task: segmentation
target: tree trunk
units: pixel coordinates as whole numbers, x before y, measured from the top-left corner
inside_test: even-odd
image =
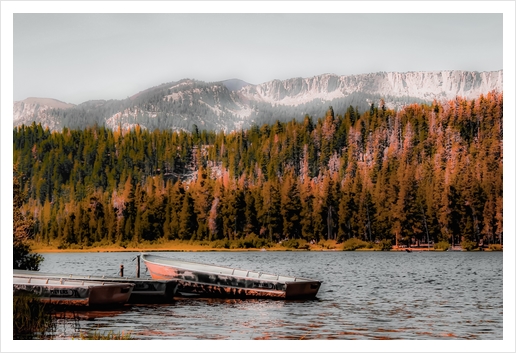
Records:
[[[332,215],[332,208],[330,205],[328,212],[327,222],[328,232],[328,240],[331,240],[332,238],[332,229],[331,225]]]
[[[427,245],[429,248],[429,234],[427,226],[426,217],[426,215],[425,215],[423,207],[421,205],[421,210],[423,217],[424,224],[427,237]]]
[[[369,241],[372,241],[371,232],[371,225],[369,213],[368,204],[366,203],[367,218],[368,222],[368,229],[369,237]]]

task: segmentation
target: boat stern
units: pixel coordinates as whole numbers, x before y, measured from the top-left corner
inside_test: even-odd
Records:
[[[90,291],[89,306],[110,305],[115,305],[124,304],[128,303],[134,286],[134,284],[128,283],[114,285],[109,283],[102,284],[104,285],[95,286],[91,286]]]
[[[318,281],[292,281],[286,283],[285,298],[288,299],[306,299],[315,298],[318,292],[322,282]]]

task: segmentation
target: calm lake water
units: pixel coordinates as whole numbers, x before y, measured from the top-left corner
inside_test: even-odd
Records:
[[[179,299],[172,304],[162,305],[137,305],[117,311],[89,311],[77,313],[74,328],[64,322],[57,329],[71,335],[86,331],[108,332],[130,332],[135,339],[217,340],[304,339],[313,340],[344,339],[372,340],[383,339],[433,340],[450,339],[503,340],[503,252],[329,252],[171,252],[155,253],[174,258],[222,265],[271,273],[313,278],[324,281],[316,299],[300,301],[197,299]],[[44,255],[41,271],[116,276],[122,263],[125,268],[125,276],[134,276],[136,272],[136,253],[60,253]],[[150,277],[142,261],[141,277]]]

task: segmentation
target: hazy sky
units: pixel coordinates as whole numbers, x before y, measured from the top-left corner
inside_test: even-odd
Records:
[[[186,78],[214,81],[236,78],[255,84],[277,79],[297,77],[310,77],[326,73],[345,75],[384,71],[418,71],[457,70],[489,71],[503,69],[502,53],[503,43],[502,14],[257,14],[61,14],[14,14],[13,31],[14,101],[30,97],[48,97],[76,104],[93,99],[123,99],[149,87]]]

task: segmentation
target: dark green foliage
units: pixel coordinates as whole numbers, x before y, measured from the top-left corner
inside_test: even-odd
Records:
[[[494,251],[501,251],[503,250],[503,246],[499,244],[490,244],[488,248],[489,250]]]
[[[369,243],[365,241],[356,238],[352,238],[347,240],[343,243],[343,250],[346,251],[353,251],[359,249],[366,248],[370,247]]]
[[[21,188],[21,182],[22,176],[19,175],[17,166],[15,165],[13,172],[13,269],[35,270],[39,270],[39,264],[43,261],[43,257],[41,255],[31,253],[31,249],[27,242],[33,236],[34,224],[29,215],[22,214],[21,209],[23,205],[23,201],[24,197]]]
[[[465,240],[461,242],[461,246],[463,249],[467,251],[471,251],[477,248],[479,248],[478,247],[477,243],[469,240]]]
[[[225,239],[221,239],[223,240],[218,240],[211,243],[211,246],[214,248],[219,249],[217,248],[224,249],[230,249],[231,244],[229,240]]]
[[[382,239],[377,245],[378,249],[382,251],[388,251],[392,249],[392,241],[390,240]]]
[[[290,239],[285,241],[284,241],[280,244],[283,246],[287,248],[298,249],[305,249],[305,250],[309,248],[309,244],[303,239]]]
[[[193,202],[191,195],[187,192],[183,200],[182,209],[179,215],[179,239],[184,240],[195,239],[196,225],[196,219],[194,211]]]
[[[25,178],[20,181],[19,189],[25,194],[18,208],[25,221],[34,220],[26,229],[38,241],[72,248],[114,243],[124,245],[177,239],[216,242],[222,247],[264,246],[289,238],[293,246],[304,246],[302,241],[351,241],[349,248],[379,243],[382,249],[397,245],[415,246],[444,240],[454,246],[464,242],[503,244],[503,95],[494,92],[471,101],[459,98],[443,106],[436,102],[431,105],[412,104],[399,111],[389,110],[381,101],[365,108],[354,104],[343,106],[333,101],[331,107],[321,105],[319,111],[299,114],[300,120],[271,116],[263,117],[249,129],[230,132],[199,130],[200,123],[193,121],[186,131],[148,130],[137,125],[130,130],[111,130],[96,125],[83,130],[66,129],[51,133],[34,124],[13,130],[14,161]],[[155,96],[155,106],[145,107],[151,111],[161,104],[160,97],[171,92],[164,86],[141,94]],[[104,102],[107,111],[111,103]]]
[[[35,270],[39,270],[39,264],[43,261],[43,257],[38,254],[34,254],[30,253],[31,249],[29,245],[23,242],[15,241],[13,244],[13,269]]]
[[[434,249],[439,250],[447,251],[450,247],[450,243],[446,241],[441,241],[439,242],[434,244]]]
[[[268,247],[271,245],[266,240],[259,237],[255,234],[251,233],[244,238],[244,243],[246,248],[261,248]]]
[[[270,244],[266,239],[259,238],[256,234],[252,233],[241,239],[237,239],[226,243],[224,247],[234,249],[261,249],[267,247],[267,248],[274,244]],[[220,243],[215,243],[218,244]],[[221,246],[216,246],[219,247]]]
[[[56,323],[56,318],[51,314],[52,309],[51,306],[40,301],[34,294],[23,291],[18,291],[13,294],[13,339],[41,339],[46,337],[52,333],[55,329]]]

